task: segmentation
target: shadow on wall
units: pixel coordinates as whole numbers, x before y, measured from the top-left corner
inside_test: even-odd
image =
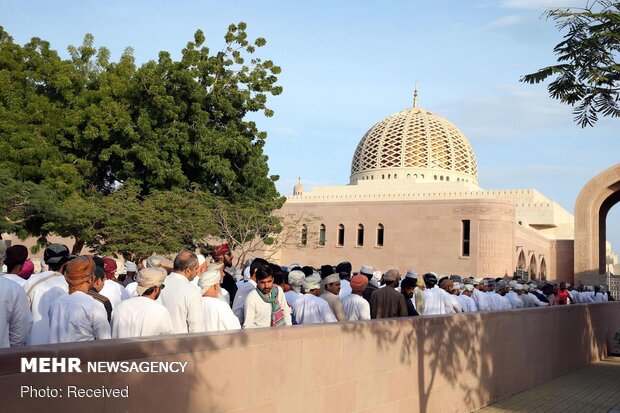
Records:
[[[483,325],[483,317],[477,314],[460,314],[452,316],[434,316],[430,317],[373,321],[369,325],[365,323],[348,323],[342,325],[343,332],[356,335],[358,340],[374,340],[379,360],[389,357],[390,353],[398,354],[400,367],[407,372],[402,375],[407,379],[404,383],[387,383],[402,387],[400,397],[404,397],[409,393],[410,402],[418,404],[412,411],[427,412],[432,392],[437,392],[447,388],[459,393],[453,398],[465,404],[461,410],[466,411],[477,408],[493,394],[492,382],[481,382],[480,377],[493,377],[495,363],[490,348],[502,346],[501,333],[488,334]],[[431,410],[436,411],[440,404],[445,404],[446,400],[435,399]]]

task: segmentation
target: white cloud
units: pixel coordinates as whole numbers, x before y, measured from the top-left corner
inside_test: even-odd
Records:
[[[557,8],[578,7],[582,7],[586,4],[585,0],[500,0],[500,7],[518,9],[536,9]]]
[[[486,27],[491,28],[499,28],[508,26],[512,26],[520,22],[523,19],[519,16],[515,15],[509,15],[511,16],[507,16],[499,18],[489,23]]]

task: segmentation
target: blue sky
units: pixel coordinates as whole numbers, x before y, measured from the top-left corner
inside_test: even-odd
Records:
[[[520,76],[555,62],[552,49],[561,39],[552,22],[541,17],[546,7],[583,6],[586,0],[557,0],[313,1],[118,1],[18,1],[0,0],[0,23],[21,45],[35,35],[51,42],[52,46],[64,54],[69,44],[79,44],[85,33],[94,34],[97,45],[108,47],[116,59],[127,45],[133,47],[138,64],[156,58],[159,50],[168,50],[176,57],[198,27],[205,31],[210,47],[221,48],[228,23],[247,22],[250,37],[265,37],[268,44],[257,53],[283,67],[279,84],[285,89],[282,95],[270,99],[269,106],[276,112],[273,118],[254,117],[261,129],[268,132],[267,152],[272,173],[280,175],[278,190],[288,196],[297,177],[301,177],[307,189],[317,185],[347,184],[352,154],[359,140],[375,122],[412,104],[412,88],[418,80],[421,106],[444,117],[461,129],[471,142],[477,155],[480,186],[486,189],[506,189],[535,188],[571,212],[580,189],[595,174],[618,162],[620,142],[616,135],[620,119],[603,119],[594,128],[582,129],[573,122],[570,108],[549,99],[544,85],[535,86],[518,83]],[[608,218],[608,238],[620,251],[620,208],[615,207]]]

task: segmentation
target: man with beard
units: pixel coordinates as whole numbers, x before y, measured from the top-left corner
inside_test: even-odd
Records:
[[[166,271],[162,269],[148,268],[140,271],[136,276],[138,285],[136,289],[138,296],[122,301],[114,311],[112,319],[112,338],[122,338],[160,335],[172,333],[172,322],[169,311],[162,305],[156,301],[165,285]]]
[[[230,303],[233,304],[235,296],[237,292],[237,285],[234,276],[226,271],[227,268],[233,267],[233,256],[229,244],[225,243],[216,248],[213,253],[213,260],[217,263],[223,263],[225,267],[224,277],[220,285],[230,294]]]
[[[417,279],[409,277],[405,277],[401,282],[400,289],[401,294],[405,295],[405,302],[407,307],[407,311],[409,316],[417,316],[419,315],[415,308],[412,300],[414,295],[415,288],[417,284]]]

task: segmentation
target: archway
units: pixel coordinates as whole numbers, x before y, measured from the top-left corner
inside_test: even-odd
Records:
[[[534,254],[533,254],[530,260],[529,269],[529,274],[531,278],[532,279],[536,279],[537,273],[537,264],[536,259]]]
[[[605,273],[606,256],[605,252],[606,230],[606,220],[609,210],[620,201],[620,162],[602,172],[590,180],[580,192],[575,205],[574,267],[576,280],[580,280],[580,276],[601,274]]]
[[[544,256],[541,260],[540,267],[539,276],[542,281],[546,280],[547,276],[547,268],[545,258],[544,260]]]

